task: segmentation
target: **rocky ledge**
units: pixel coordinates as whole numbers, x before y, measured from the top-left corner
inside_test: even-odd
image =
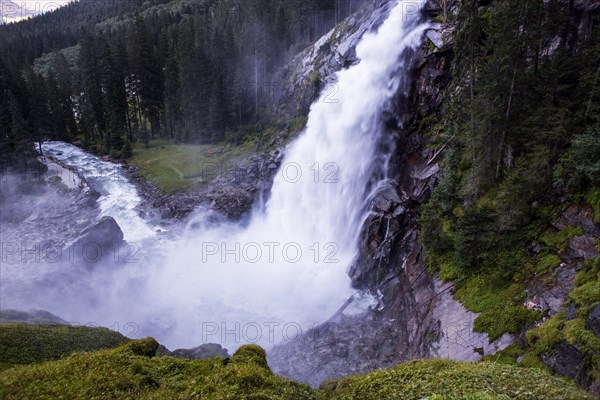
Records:
[[[137,185],[142,201],[138,208],[145,217],[153,213],[157,218],[182,220],[200,206],[205,206],[233,220],[239,220],[251,210],[257,198],[268,196],[274,177],[280,166],[283,158],[283,148],[251,155],[242,163],[235,166],[232,171],[219,176],[198,191],[188,191],[171,194],[162,194],[153,183],[142,176],[134,165],[125,163],[124,167],[132,182]]]

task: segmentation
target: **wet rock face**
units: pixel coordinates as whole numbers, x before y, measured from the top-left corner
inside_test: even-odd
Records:
[[[555,349],[554,354],[544,357],[544,362],[557,374],[567,376],[575,380],[580,385],[584,387],[589,387],[592,382],[591,378],[587,375],[584,358],[579,349],[575,346],[562,342]]]
[[[406,360],[408,337],[408,333],[399,325],[388,319],[379,317],[375,312],[371,312],[367,315],[353,316],[342,316],[335,321],[329,322],[309,331],[298,340],[281,346],[277,346],[268,352],[268,361],[276,373],[296,379],[316,387],[325,380],[336,378],[352,374],[359,374],[378,369],[385,369]]]
[[[275,77],[275,82],[282,82],[282,85],[276,85],[274,95],[276,107],[272,110],[284,120],[307,115],[310,107],[322,91],[329,89],[334,81],[333,75],[341,69],[349,67],[357,62],[355,47],[365,33],[375,29],[382,24],[395,2],[366,0],[362,8],[320,39],[312,46],[294,58],[282,72]]]
[[[231,219],[240,219],[252,209],[257,199],[265,201],[270,191],[275,176],[283,160],[283,153],[279,150],[274,150],[270,152],[254,155],[249,158],[247,163],[238,166],[232,172],[213,181],[210,186],[200,193],[205,205]]]
[[[393,244],[397,242],[397,236],[401,233],[403,220],[407,213],[406,204],[403,205],[401,200],[396,192],[396,187],[390,185],[376,196],[372,201],[373,211],[364,223],[359,246],[360,251],[358,259],[350,268],[349,275],[355,288],[373,288],[385,278],[387,268],[379,268],[379,266],[389,264],[393,255]]]
[[[588,328],[598,337],[600,337],[600,304],[599,304],[595,306],[595,307],[590,313],[588,317]]]

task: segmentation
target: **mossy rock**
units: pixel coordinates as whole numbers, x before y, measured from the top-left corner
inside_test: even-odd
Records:
[[[586,366],[587,373],[595,382],[600,382],[600,339],[589,329],[588,318],[590,311],[600,303],[600,258],[586,262],[586,267],[578,273],[574,280],[575,288],[570,294],[568,307],[576,311],[571,316],[567,315],[566,309],[556,314],[537,327],[527,332],[528,346],[527,352],[519,365],[530,366],[540,366],[545,355],[553,355],[560,343],[566,343],[577,347],[582,353]]]
[[[155,339],[151,338],[144,339],[133,341],[125,345],[125,348],[129,349],[132,354],[139,356],[150,357],[154,357],[159,347],[159,343]]]
[[[267,361],[266,357],[266,353],[264,349],[257,345],[246,345],[239,348],[234,354],[231,358],[230,363],[235,365],[236,364],[253,364],[260,367],[270,370]]]

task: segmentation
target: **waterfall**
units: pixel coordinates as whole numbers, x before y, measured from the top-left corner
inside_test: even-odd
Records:
[[[366,214],[370,183],[374,177],[384,178],[386,165],[378,162],[378,148],[386,138],[382,115],[408,74],[409,61],[401,55],[419,45],[425,26],[419,24],[422,1],[399,1],[378,31],[365,34],[356,50],[360,63],[336,75],[335,94],[325,93],[312,105],[305,131],[289,148],[281,168],[274,181],[270,198],[264,211],[256,212],[247,226],[241,227],[231,225],[195,230],[169,255],[167,263],[157,272],[148,288],[152,303],[163,307],[158,313],[170,339],[179,344],[194,345],[200,337],[209,341],[221,341],[230,346],[255,340],[264,346],[273,341],[292,340],[300,331],[327,320],[352,293],[347,271],[357,253],[358,236]],[[275,338],[267,337],[268,330]]]
[[[354,293],[347,272],[357,254],[360,231],[369,210],[369,198],[378,185],[385,180],[391,139],[383,118],[384,113],[392,110],[392,100],[409,78],[410,54],[420,43],[426,25],[420,24],[422,1],[401,1],[391,9],[389,16],[376,32],[366,32],[356,50],[359,63],[336,74],[333,90],[328,90],[312,105],[305,130],[286,151],[286,156],[276,177],[266,206],[256,211],[245,224],[231,223],[214,224],[206,213],[199,213],[182,236],[167,245],[160,243],[164,238],[153,234],[151,226],[142,226],[130,214],[140,200],[117,179],[103,185],[107,197],[101,200],[102,212],[113,213],[130,242],[140,238],[140,261],[136,263],[104,268],[96,267],[73,282],[72,293],[61,287],[52,299],[40,294],[31,306],[48,309],[43,304],[53,304],[51,311],[70,321],[91,321],[106,326],[132,324],[139,328],[139,336],[153,336],[170,348],[190,347],[205,342],[221,343],[232,350],[247,342],[267,346],[296,339],[308,329],[329,319]],[[110,169],[102,160],[86,157],[67,145],[51,144],[53,156],[77,168],[88,179],[101,179]],[[118,208],[124,198],[131,200],[127,207]]]

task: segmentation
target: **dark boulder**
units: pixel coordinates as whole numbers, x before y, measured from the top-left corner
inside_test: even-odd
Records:
[[[86,199],[85,201],[88,206],[93,208],[98,206],[97,200],[101,197],[101,194],[97,191],[93,189],[90,189],[84,193],[84,195]]]
[[[117,250],[123,243],[124,234],[114,218],[110,217],[103,217],[99,222],[90,227],[86,228],[75,242],[68,247],[68,253],[71,262],[83,262],[87,264],[99,262],[106,255]]]
[[[595,307],[590,313],[588,319],[588,328],[598,337],[600,337],[600,304],[599,304],[595,306]]]
[[[557,374],[566,376],[572,378],[580,385],[584,387],[589,387],[592,382],[591,378],[588,376],[584,359],[582,353],[576,346],[561,342],[556,348],[553,354],[545,356],[544,359],[545,363]]]

